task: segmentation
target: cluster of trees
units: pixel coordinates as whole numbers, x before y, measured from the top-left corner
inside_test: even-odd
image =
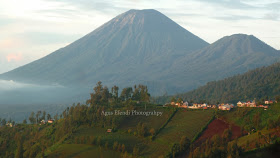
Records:
[[[180,142],[178,143],[174,143],[171,148],[170,153],[169,151],[168,157],[172,157],[174,158],[181,154],[182,154],[188,150],[191,144],[190,140],[185,136],[182,136]]]
[[[47,117],[47,120],[53,119],[52,118],[50,114],[46,114],[46,113],[44,110],[43,112],[39,110],[36,114],[33,112],[32,111],[29,117],[29,120],[31,124],[36,124],[34,123],[39,124],[42,120],[46,120]],[[58,115],[55,116],[56,120],[58,119]],[[23,123],[25,123],[28,121],[24,120],[23,119]]]
[[[134,88],[130,87],[124,88],[119,96],[119,87],[114,85],[111,89],[111,93],[107,87],[102,85],[102,82],[99,81],[94,89],[94,93],[90,93],[90,98],[86,103],[91,106],[104,106],[109,107],[122,106],[128,104],[128,101],[148,102],[149,102],[150,98],[150,93],[149,95],[147,86],[142,85],[134,86]]]
[[[0,118],[0,126],[4,126],[8,123],[10,123],[14,126],[15,125],[15,121],[11,120],[11,117],[8,121],[5,119]]]

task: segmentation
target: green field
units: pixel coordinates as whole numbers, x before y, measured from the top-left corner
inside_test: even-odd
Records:
[[[130,128],[132,131],[132,133],[135,131],[136,127],[139,122],[145,123],[148,129],[155,128],[153,129],[158,130],[168,119],[173,112],[173,110],[172,109],[159,107],[160,108],[150,108],[146,110],[149,111],[154,111],[154,110],[158,112],[163,112],[162,116],[131,116],[127,117],[125,121],[120,125],[119,129],[125,131],[129,130]]]
[[[240,126],[244,126],[249,123],[244,122],[247,120],[253,120],[253,118],[258,112],[260,115],[261,121],[260,123],[260,127],[263,128],[267,125],[268,120],[276,120],[279,118],[280,108],[280,103],[277,103],[270,105],[268,109],[266,110],[265,110],[262,108],[237,108],[230,112],[225,112],[223,115],[226,119],[228,121],[236,124]]]
[[[161,132],[158,135],[154,141],[149,143],[149,147],[147,148],[143,154],[144,155],[149,155],[152,157],[154,157],[158,155],[166,155],[170,150],[172,144],[175,143],[179,143],[180,140],[182,136],[186,136],[188,139],[192,140],[192,139],[197,133],[201,131],[201,127],[202,129],[212,117],[214,113],[212,110],[199,110],[189,111],[184,109],[180,109]]]
[[[125,120],[117,131],[112,133],[107,133],[105,128],[90,127],[86,126],[82,126],[66,141],[62,144],[58,145],[48,156],[50,157],[54,156],[75,157],[87,157],[91,155],[98,155],[98,157],[113,157],[108,155],[103,145],[107,142],[110,152],[115,152],[112,149],[114,142],[118,142],[120,144],[124,144],[126,149],[128,153],[132,154],[134,146],[140,149],[139,154],[144,157],[152,157],[165,156],[170,150],[172,143],[179,143],[182,136],[186,136],[190,141],[203,128],[212,117],[215,111],[211,110],[197,110],[191,111],[183,109],[179,109],[169,122],[167,124],[153,140],[150,139],[150,136],[146,137],[140,137],[133,135],[133,130],[134,132],[139,121],[147,124],[148,129],[153,128],[157,130],[166,122],[173,112],[173,109],[162,108],[160,109],[156,109],[164,112],[162,117],[153,116],[145,117],[147,116],[132,117],[129,119]],[[76,144],[75,139],[84,137],[86,140],[90,137],[100,138],[102,148],[97,145],[90,145],[89,146],[90,142],[86,142],[83,144]],[[121,152],[116,152],[119,154],[114,154],[114,156],[119,157]],[[126,131],[132,128],[132,132],[130,134]]]
[[[59,157],[64,158],[62,157],[73,158],[82,158],[103,157],[118,158],[122,155],[119,153],[111,150],[107,150],[101,147],[94,146],[90,145],[76,144],[64,144],[60,146],[48,156],[50,158],[55,157]]]

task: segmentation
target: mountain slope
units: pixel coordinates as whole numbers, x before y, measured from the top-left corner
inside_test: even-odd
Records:
[[[27,82],[44,83],[52,84],[57,83],[63,85],[88,85],[92,86],[100,80],[108,85],[117,84],[123,86],[158,80],[163,75],[161,72],[168,68],[167,62],[177,60],[182,56],[190,52],[204,47],[209,44],[191,33],[180,26],[164,15],[157,11],[153,10],[131,10],[114,18],[102,26],[66,47],[58,50],[43,58],[4,74],[0,76],[3,79],[9,79]]]
[[[175,75],[181,74],[179,75],[186,80],[178,83],[183,86],[182,87],[186,91],[190,90],[207,83],[207,82],[221,79],[232,76],[237,74],[246,72],[259,67],[264,66],[270,65],[280,60],[280,54],[278,51],[251,35],[239,34],[224,37],[210,45],[202,49],[186,55],[179,60],[171,67],[170,72]]]
[[[270,66],[266,67],[258,68],[241,75],[237,75],[223,80],[210,82],[203,86],[195,90],[179,95],[180,97],[187,98],[190,100],[198,101],[203,100],[209,101],[213,103],[220,102],[231,102],[235,103],[239,101],[239,100],[244,101],[251,100],[255,98],[258,99],[264,98],[267,96],[272,98],[276,96],[280,95],[280,63],[275,63]]]

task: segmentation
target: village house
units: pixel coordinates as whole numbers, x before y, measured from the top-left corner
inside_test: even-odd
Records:
[[[218,109],[221,110],[228,110],[228,111],[232,109],[234,106],[233,104],[220,104],[219,106],[218,104]]]
[[[267,105],[263,106],[265,105],[260,105],[256,107],[267,109],[269,107]]]
[[[243,102],[239,101],[237,104],[238,107],[256,107],[256,104],[255,99],[254,101],[250,102],[252,101]]]
[[[111,133],[112,131],[112,129],[107,129],[107,133]]]
[[[249,102],[251,101],[243,102],[239,101],[237,104],[238,107],[256,107],[263,108],[267,109],[268,107],[267,105],[263,106],[265,105],[259,105],[257,106],[255,101]],[[265,101],[265,104],[270,104],[272,102],[273,104],[273,101]]]
[[[188,106],[188,108],[193,109],[205,109],[212,108],[216,108],[216,105],[212,105],[204,103],[204,104],[193,103],[192,106]]]
[[[46,121],[45,120],[41,120],[40,123],[42,125],[46,123]]]
[[[266,99],[265,104],[273,104],[273,101],[271,100],[267,100]]]
[[[52,120],[48,120],[48,123],[52,124],[53,122],[54,124],[54,120],[50,119]]]
[[[185,102],[181,104],[176,104],[179,106],[177,107],[184,108],[188,108],[188,102]]]
[[[13,124],[9,122],[5,124],[7,125],[5,126],[12,127],[13,127]]]

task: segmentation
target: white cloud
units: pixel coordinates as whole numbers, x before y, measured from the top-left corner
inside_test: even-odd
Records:
[[[59,85],[51,85],[53,86],[41,85],[29,84],[17,82],[12,80],[0,80],[0,91],[3,92],[8,90],[12,90],[25,88],[32,89],[42,89],[55,88],[59,88],[57,87],[63,88],[63,86]]]

